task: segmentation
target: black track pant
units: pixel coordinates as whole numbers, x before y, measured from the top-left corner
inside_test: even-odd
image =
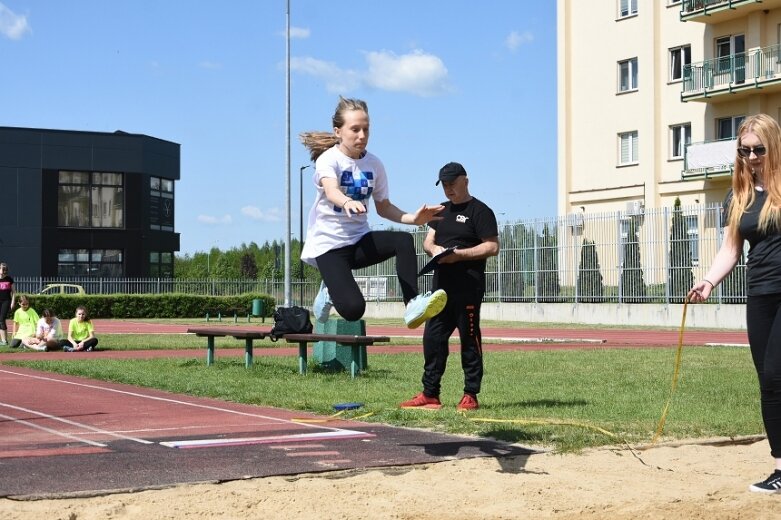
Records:
[[[480,326],[480,309],[482,298],[482,292],[468,291],[470,293],[458,292],[456,288],[445,289],[448,295],[447,304],[442,312],[428,320],[425,327],[423,338],[424,362],[424,372],[422,380],[424,394],[430,397],[438,397],[440,393],[441,381],[445,371],[449,350],[448,341],[454,330],[458,328],[461,345],[461,363],[464,374],[464,393],[476,395],[480,392],[483,373],[482,340]]]
[[[761,409],[763,420],[771,450],[772,457],[781,459],[781,294],[774,295],[748,296],[746,310],[747,316],[747,329],[752,357],[758,376],[760,389]]]
[[[339,315],[346,320],[353,321],[361,319],[365,312],[366,302],[352,274],[352,270],[372,266],[394,257],[396,258],[396,270],[405,304],[419,294],[417,279],[417,261],[413,238],[410,233],[397,231],[374,231],[366,234],[356,244],[332,250],[316,258],[317,265],[335,308]]]

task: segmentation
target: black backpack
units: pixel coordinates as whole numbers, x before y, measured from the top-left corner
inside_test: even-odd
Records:
[[[313,326],[310,320],[310,311],[300,306],[293,306],[291,307],[278,307],[273,314],[274,324],[270,333],[271,338],[274,342],[285,334],[307,334],[313,332]]]

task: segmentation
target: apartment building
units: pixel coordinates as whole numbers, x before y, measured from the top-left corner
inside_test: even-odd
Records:
[[[736,128],[747,115],[765,112],[779,119],[781,110],[781,0],[610,0],[598,2],[558,0],[558,211],[559,215],[615,211],[633,215],[642,214],[645,207],[672,207],[677,196],[684,206],[720,204],[729,186],[734,154]],[[702,230],[703,223],[691,223]]]

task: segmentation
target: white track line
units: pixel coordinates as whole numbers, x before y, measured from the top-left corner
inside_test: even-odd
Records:
[[[188,402],[171,398],[159,397],[141,393],[109,388],[103,386],[59,379],[52,377],[15,372],[6,368],[1,368],[0,373],[6,373],[38,380],[60,383],[136,397],[152,400],[187,406],[226,413],[230,414],[267,420],[275,423],[290,424],[311,429],[320,430],[324,430],[338,434],[345,432],[351,434],[355,433],[350,430],[346,430],[339,428],[323,426],[317,424],[305,423],[253,413],[238,411],[216,406]],[[153,444],[149,441],[142,441],[146,443]]]
[[[31,428],[41,430],[56,436],[64,437],[82,443],[98,447],[107,447],[107,445],[86,439],[80,438],[76,436],[48,428],[28,421],[3,414],[0,414],[1,418],[7,419],[17,424],[22,424]]]
[[[63,423],[92,432],[106,435],[124,440],[128,440],[144,444],[153,444],[153,442],[142,439],[132,437],[94,427],[89,425],[73,421],[37,411],[0,402],[0,407],[3,407],[35,415],[39,417]],[[13,422],[26,423],[26,421],[15,418]],[[67,433],[62,435],[71,437]]]

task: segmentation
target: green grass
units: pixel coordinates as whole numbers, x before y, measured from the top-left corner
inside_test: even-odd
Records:
[[[634,446],[649,442],[670,391],[675,353],[673,349],[587,349],[562,351],[486,352],[481,410],[465,416],[453,408],[461,396],[463,381],[458,355],[451,356],[442,391],[443,409],[439,411],[397,409],[398,403],[419,392],[422,367],[422,354],[369,354],[369,370],[353,381],[347,373],[326,373],[311,361],[307,376],[298,375],[296,357],[265,357],[256,352],[255,365],[250,371],[243,367],[243,357],[218,357],[214,366],[206,368],[204,355],[195,359],[109,360],[89,359],[65,361],[42,360],[5,362],[56,372],[250,404],[266,405],[331,415],[333,403],[349,401],[365,402],[365,407],[349,416],[371,413],[365,420],[401,426],[490,437],[566,451],[627,442]],[[762,434],[756,377],[747,349],[721,348],[688,348],[684,350],[680,381],[666,421],[665,439]],[[560,421],[578,424],[564,425],[499,422],[475,422],[469,418],[484,418],[501,421]],[[125,342],[124,335],[102,335],[100,344],[107,348],[112,341]],[[160,343],[164,338],[145,336],[147,348],[171,348]],[[620,441],[588,427],[598,427],[618,435]],[[190,340],[178,334],[173,342],[181,346]],[[226,340],[226,346],[241,347],[241,342]],[[200,349],[206,340],[194,338]]]

